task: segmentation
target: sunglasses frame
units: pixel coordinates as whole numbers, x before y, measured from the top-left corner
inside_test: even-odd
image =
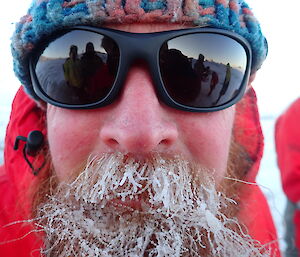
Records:
[[[133,33],[105,28],[86,26],[75,26],[67,29],[61,30],[50,36],[41,40],[42,44],[33,51],[29,57],[29,69],[34,93],[40,99],[50,104],[60,107],[70,109],[93,109],[106,106],[112,103],[117,97],[123,85],[130,67],[135,60],[145,60],[148,64],[155,88],[160,100],[170,107],[184,111],[193,112],[210,112],[217,111],[228,108],[238,102],[243,96],[246,89],[251,71],[252,54],[250,45],[247,40],[238,34],[230,31],[208,27],[197,27],[185,29],[148,33]],[[172,99],[166,90],[161,75],[159,61],[159,53],[163,43],[176,37],[196,33],[204,33],[219,34],[231,38],[240,44],[245,50],[247,57],[247,63],[244,75],[238,94],[231,100],[219,106],[211,107],[192,107],[181,104]],[[103,99],[94,103],[84,104],[65,104],[54,100],[45,93],[38,80],[35,70],[36,65],[40,57],[44,50],[52,41],[73,30],[82,30],[97,33],[111,38],[119,46],[119,64],[114,83],[108,95]]]

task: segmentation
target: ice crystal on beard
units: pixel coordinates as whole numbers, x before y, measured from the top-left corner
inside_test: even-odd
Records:
[[[40,207],[39,216],[39,226],[44,228],[46,234],[44,254],[50,256],[145,256],[198,256],[201,249],[210,249],[209,256],[268,256],[260,254],[259,249],[253,247],[255,243],[249,236],[243,236],[228,227],[233,224],[238,225],[236,220],[230,219],[220,212],[221,208],[225,206],[230,201],[214,189],[213,183],[198,183],[188,163],[179,159],[167,160],[157,157],[148,162],[138,163],[134,159],[118,155],[108,155],[99,159],[91,160],[84,171],[77,178],[74,182],[62,184],[55,195],[49,197],[49,201]],[[109,199],[126,199],[144,195],[148,198],[148,205],[145,211],[137,211],[113,205]]]

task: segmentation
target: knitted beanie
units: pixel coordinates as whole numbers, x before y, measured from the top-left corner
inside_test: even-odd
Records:
[[[247,4],[242,0],[33,0],[30,8],[25,16],[17,24],[12,40],[12,52],[14,60],[14,71],[27,91],[31,96],[35,95],[32,88],[28,65],[28,56],[42,38],[60,29],[78,25],[89,25],[100,26],[104,23],[182,23],[191,22],[196,25],[207,26],[223,29],[235,32],[247,39],[251,46],[253,55],[252,60],[252,71],[259,69],[267,54],[267,45],[259,24],[253,15]]]

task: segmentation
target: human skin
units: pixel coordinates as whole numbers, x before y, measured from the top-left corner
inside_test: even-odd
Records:
[[[214,176],[217,183],[223,178],[226,172],[235,110],[234,106],[221,111],[209,113],[191,113],[174,109],[167,106],[159,100],[146,63],[136,62],[131,67],[119,96],[113,103],[108,106],[92,110],[71,110],[61,108],[48,104],[47,109],[48,140],[52,162],[59,182],[68,180],[72,175],[91,155],[116,152],[129,153],[135,156],[137,160],[145,158],[153,153],[172,155],[179,155],[202,166],[215,171]],[[129,25],[116,25],[107,27],[130,32],[152,32],[184,28],[183,25],[173,24],[133,24]]]

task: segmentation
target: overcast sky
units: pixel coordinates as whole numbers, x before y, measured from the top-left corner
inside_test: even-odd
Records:
[[[264,33],[268,39],[269,47],[269,55],[261,70],[258,73],[254,85],[258,95],[259,105],[262,115],[278,116],[299,94],[300,82],[298,82],[300,53],[299,48],[300,44],[299,29],[299,15],[297,12],[300,8],[300,0],[285,0],[284,4],[273,4],[276,3],[282,3],[282,1],[267,0],[249,0],[247,1],[260,21]],[[20,83],[14,76],[12,69],[12,64],[10,52],[10,37],[14,28],[14,22],[18,21],[21,16],[25,14],[31,0],[20,0],[16,1],[7,1],[1,4],[2,10],[0,24],[1,37],[0,46],[1,51],[0,66],[0,107],[9,106],[12,98]],[[1,113],[4,113],[2,108]]]

